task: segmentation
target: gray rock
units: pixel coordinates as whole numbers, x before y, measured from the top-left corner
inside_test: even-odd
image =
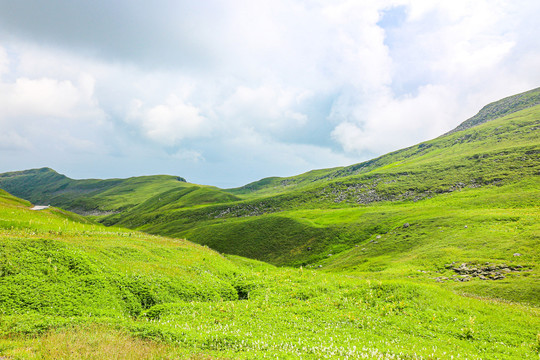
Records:
[[[411,225],[409,223],[405,223],[403,226],[403,228],[407,228]]]

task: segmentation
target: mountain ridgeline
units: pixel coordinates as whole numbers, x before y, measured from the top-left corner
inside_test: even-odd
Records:
[[[508,115],[515,112],[535,106],[540,104],[540,87],[526,92],[505,98],[487,105],[479,111],[479,113],[462,123],[449,133],[451,133],[464,130],[489,121],[495,119]]]

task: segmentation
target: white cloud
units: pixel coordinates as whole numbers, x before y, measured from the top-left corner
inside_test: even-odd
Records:
[[[8,130],[4,129],[0,134],[0,149],[3,150],[15,151],[22,150],[32,150],[33,146],[29,140],[21,136],[16,132],[12,130]]]
[[[187,162],[197,163],[205,161],[204,156],[199,152],[194,150],[184,149],[180,149],[180,150],[176,152],[173,156],[173,158],[183,161],[189,161]]]
[[[176,95],[171,95],[166,99],[165,103],[148,108],[144,106],[142,101],[135,100],[129,117],[136,122],[145,136],[159,143],[170,146],[177,144],[184,139],[206,137],[210,135],[211,127],[210,123],[205,117],[201,115],[199,109],[192,105],[184,103]]]
[[[187,1],[134,4],[126,0],[64,6],[64,1],[51,1],[46,5],[20,0],[10,6],[9,17],[0,1],[0,120],[3,150],[16,149],[22,154],[40,153],[43,157],[72,156],[72,163],[82,154],[102,154],[116,165],[99,171],[114,176],[120,162],[138,174],[143,166],[150,171],[169,172],[168,161],[180,172],[188,168],[212,184],[214,169],[235,169],[222,181],[242,183],[245,171],[263,175],[292,174],[312,168],[351,163],[435,137],[456,126],[488,102],[537,86],[540,82],[538,35],[540,3],[533,0],[447,0],[322,1],[284,0],[191,2]],[[379,21],[394,10],[400,18]],[[41,146],[38,141],[45,136],[55,145]],[[93,25],[96,18],[101,20],[99,29]],[[145,153],[144,164],[138,159]]]
[[[2,96],[0,101],[4,114],[11,116],[23,117],[32,116],[39,116],[65,118],[70,118],[76,113],[76,109],[89,110],[93,107],[88,91],[87,87],[78,88],[70,81],[61,81],[54,79],[45,78],[37,79],[19,78],[13,83],[3,83],[1,86]]]
[[[392,74],[392,83],[385,82],[383,78],[373,82],[380,85],[374,96],[362,93],[355,89],[341,95],[334,105],[329,119],[338,123],[332,133],[333,138],[340,144],[346,152],[377,155],[437,136],[453,128],[470,116],[488,102],[535,86],[534,81],[528,81],[525,76],[519,76],[520,80],[516,82],[516,72],[525,67],[525,57],[515,55],[514,51],[520,39],[512,12],[513,5],[504,1],[480,1],[462,0],[454,2],[442,1],[396,1],[394,5],[405,4],[407,17],[397,30],[390,30],[385,41],[389,44],[388,58],[391,64],[384,67]],[[536,87],[540,80],[536,75]]]
[[[107,146],[101,140],[110,129],[107,124],[105,115],[94,96],[94,78],[88,74],[80,73],[76,79],[59,79],[44,77],[37,78],[17,77],[11,80],[0,80],[0,125],[2,129],[2,149],[7,150],[42,152],[41,156],[53,151],[72,153],[82,152],[103,153],[103,148]]]
[[[417,96],[407,96],[397,99],[390,97],[382,98],[368,110],[364,113],[363,117],[354,122],[347,121],[338,125],[332,133],[333,138],[341,144],[347,152],[375,154],[380,154],[411,145],[415,143],[430,139],[442,134],[450,129],[455,118],[463,115],[463,109],[459,108],[457,99],[452,92],[441,86],[425,86],[420,89]]]
[[[229,177],[231,173],[241,171],[251,182],[267,176],[290,176],[318,168],[324,168],[348,165],[354,162],[354,158],[322,146],[302,144],[288,144],[277,141],[268,136],[257,132],[252,129],[244,128],[236,133],[234,137],[223,139],[219,146],[227,149],[228,155],[234,158],[234,162],[211,164],[221,171],[219,173]],[[272,173],[268,174],[268,168],[277,169]]]
[[[4,74],[8,72],[9,68],[9,59],[7,54],[5,50],[1,45],[0,48],[0,77]]]
[[[306,91],[295,91],[291,89],[286,90],[268,85],[255,88],[251,88],[244,86],[237,87],[235,91],[217,110],[218,114],[223,116],[238,127],[251,127],[263,131],[273,133],[284,131],[289,131],[301,127],[307,123],[307,116],[299,111],[295,110],[310,94]]]

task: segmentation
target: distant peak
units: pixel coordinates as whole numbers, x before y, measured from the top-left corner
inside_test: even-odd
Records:
[[[468,129],[487,122],[540,104],[540,88],[534,89],[526,92],[510,96],[484,106],[476,115],[468,119],[459,125],[454,129],[447,133],[448,134]]]

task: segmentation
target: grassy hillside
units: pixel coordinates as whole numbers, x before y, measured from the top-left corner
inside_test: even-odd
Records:
[[[344,167],[316,170],[300,175],[284,178],[275,177],[260,180],[235,189],[227,190],[234,194],[257,196],[282,193],[335,179],[364,174],[374,171],[380,172],[383,167],[394,167],[389,171],[396,170],[404,165],[414,165],[410,160],[420,160],[425,159],[431,162],[433,157],[447,156],[452,153],[456,155],[464,154],[468,152],[480,156],[485,155],[476,151],[476,147],[488,145],[491,150],[499,149],[493,142],[518,142],[525,145],[530,140],[537,144],[538,134],[538,105],[540,105],[540,88],[509,97],[485,106],[477,115],[465,121],[449,133],[436,139],[424,142],[414,146],[396,151],[365,162]],[[502,118],[497,126],[477,127],[487,122]],[[529,119],[526,123],[520,124],[516,129],[513,119],[517,119],[521,122],[525,116]],[[523,136],[521,126],[532,125],[527,131],[529,136]],[[476,167],[477,163],[465,163],[460,167],[467,168],[471,165]],[[509,144],[501,144],[503,148]],[[451,134],[456,136],[447,136]]]
[[[107,225],[115,225],[178,238],[186,238],[224,253],[244,256],[280,265],[321,267],[326,270],[367,272],[378,278],[403,277],[431,273],[431,282],[436,281],[433,272],[441,271],[447,275],[458,275],[445,270],[444,264],[455,262],[471,264],[520,262],[520,266],[528,266],[531,279],[536,279],[538,259],[538,209],[540,162],[540,105],[534,105],[539,93],[538,89],[490,104],[480,112],[473,126],[363,163],[341,168],[317,170],[289,178],[268,178],[241,188],[226,191],[212,187],[189,184],[173,176],[157,176],[107,180],[71,180],[48,169],[2,174],[0,182],[31,200],[62,205],[85,214],[102,214],[96,218]],[[511,277],[512,286],[475,286],[459,283],[463,288],[472,287],[472,292],[517,301],[538,303],[533,293],[539,289],[520,275]],[[412,224],[405,230],[401,227],[406,223]]]
[[[540,87],[526,92],[505,98],[487,105],[479,111],[479,113],[464,122],[454,129],[450,133],[467,129],[478,125],[510,114],[527,108],[535,106],[540,104]]]
[[[232,284],[237,270],[230,262],[211,250],[180,240],[166,239],[118,228],[108,228],[90,223],[81,217],[55,208],[33,212],[26,204],[0,193],[0,286],[1,290],[0,299],[3,311],[14,313],[26,313],[33,310],[43,313],[69,316],[73,315],[114,316],[136,315],[158,302],[203,299],[234,299],[238,296]]]
[[[120,212],[138,205],[148,200],[163,203],[167,201],[176,203],[168,207],[196,205],[208,202],[219,203],[238,199],[233,195],[222,191],[214,187],[193,185],[188,183],[181,177],[162,175],[134,177],[126,179],[120,179],[98,180],[94,179],[82,180],[73,180],[48,168],[29,170],[0,174],[0,187],[17,196],[39,204],[49,204],[60,207],[85,215],[102,216]],[[186,195],[183,199],[179,199],[184,195]]]
[[[439,234],[438,218],[446,218],[445,222],[463,224],[488,221],[497,229],[498,217],[483,219],[490,210],[508,214],[515,213],[515,219],[537,213],[540,164],[540,106],[535,106],[478,126],[429,141],[379,158],[369,162],[345,168],[316,171],[290,179],[289,185],[280,185],[273,195],[271,186],[246,195],[236,192],[244,200],[223,204],[212,204],[195,207],[158,208],[140,207],[104,219],[105,224],[117,224],[153,233],[186,238],[224,252],[255,258],[279,265],[318,265],[322,259],[363,244],[376,236],[394,229],[416,218],[424,223],[424,233]],[[524,227],[517,231],[533,245],[537,240],[533,235],[538,228]],[[448,247],[465,246],[468,240],[465,233],[461,239]],[[458,200],[465,195],[476,200],[470,205],[467,200]],[[478,236],[494,237],[490,232]],[[291,187],[285,193],[282,187]],[[407,256],[407,247],[402,253]],[[450,204],[454,210],[448,211]]]
[[[224,257],[209,249],[181,240],[146,235],[135,231],[92,224],[80,217],[54,208],[32,212],[30,204],[0,191],[0,357],[10,359],[56,359],[67,358],[124,359],[295,358],[311,359],[337,358],[418,359],[422,358],[515,359],[537,359],[540,349],[540,314],[537,308],[460,296],[438,283],[424,282],[420,279],[386,280],[348,274],[332,274],[306,269],[285,269],[235,256]]]

